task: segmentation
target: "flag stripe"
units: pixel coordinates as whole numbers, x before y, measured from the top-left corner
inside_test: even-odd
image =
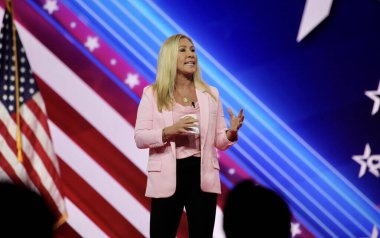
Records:
[[[108,238],[108,236],[91,221],[71,200],[65,198],[65,202],[67,207],[67,210],[70,215],[68,218],[68,222],[75,230],[81,237],[85,237]]]
[[[60,227],[55,230],[54,234],[54,238],[82,238],[69,224],[68,222],[64,223],[60,226]]]
[[[42,81],[38,81],[46,99],[48,108],[48,112],[51,120],[60,128],[83,150],[127,190],[146,208],[149,209],[148,199],[144,196],[146,181],[146,176],[126,157],[118,150],[86,121],[79,113],[74,110],[68,105],[52,90]],[[82,132],[85,127],[85,133]],[[72,123],[74,120],[76,123]]]
[[[57,154],[75,171],[107,201],[116,209],[144,235],[148,237],[149,211],[145,208],[130,194],[107,173],[65,134],[54,124],[49,122],[49,127],[51,128],[52,136]],[[77,158],[74,160],[69,158]]]
[[[90,219],[101,229],[111,237],[124,237],[128,234],[131,237],[142,237],[142,234],[137,231],[131,223],[130,223],[116,210],[106,201],[74,171],[61,159],[60,166],[62,170],[63,180],[67,197]]]

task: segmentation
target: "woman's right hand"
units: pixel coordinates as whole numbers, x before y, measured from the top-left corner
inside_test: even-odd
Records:
[[[184,134],[188,134],[189,132],[189,128],[192,127],[197,126],[197,124],[198,120],[190,116],[188,116],[183,118],[182,118],[171,126],[164,128],[164,132],[167,138],[168,137],[169,138],[174,136],[177,135]]]

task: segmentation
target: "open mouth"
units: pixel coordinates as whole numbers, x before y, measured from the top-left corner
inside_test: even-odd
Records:
[[[194,66],[195,64],[195,62],[193,61],[188,61],[190,62],[186,62],[185,65],[187,65]]]

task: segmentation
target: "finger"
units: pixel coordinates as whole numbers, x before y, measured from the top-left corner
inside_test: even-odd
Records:
[[[198,122],[198,120],[193,118],[189,119],[188,118],[185,122],[186,125]]]
[[[182,129],[179,129],[180,134],[184,134],[188,132],[185,128],[180,128]]]
[[[243,116],[243,109],[241,108],[238,115],[239,118]]]
[[[234,115],[233,112],[231,108],[228,108],[228,111],[229,115],[231,118],[235,116]]]

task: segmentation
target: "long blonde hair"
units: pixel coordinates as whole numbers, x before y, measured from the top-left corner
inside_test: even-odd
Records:
[[[177,34],[168,38],[162,45],[159,53],[157,67],[156,82],[152,85],[155,93],[156,94],[158,111],[161,112],[165,109],[168,110],[172,110],[172,107],[175,100],[174,99],[175,81],[177,73],[177,60],[178,54],[179,42],[181,38],[186,38],[192,43],[193,43],[191,39],[187,36],[182,34]],[[215,100],[215,97],[212,93],[208,84],[202,80],[201,74],[198,62],[198,58],[196,63],[197,67],[193,77],[195,87],[207,91]]]

